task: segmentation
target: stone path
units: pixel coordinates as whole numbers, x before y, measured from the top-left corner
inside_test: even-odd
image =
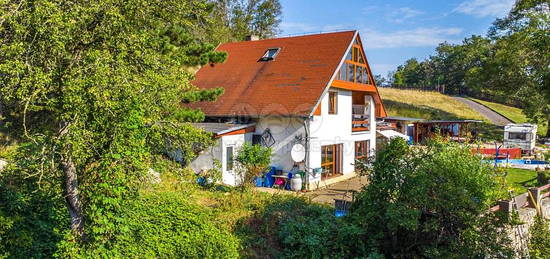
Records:
[[[367,182],[367,178],[358,176],[339,182],[335,183],[326,187],[325,188],[321,182],[321,189],[306,193],[305,196],[309,198],[314,202],[327,204],[334,205],[334,199],[342,199],[346,200],[351,201],[354,193],[354,191],[358,193]]]
[[[454,99],[459,101],[467,105],[474,110],[478,112],[488,119],[494,124],[496,125],[503,126],[512,123],[514,123],[497,113],[485,106],[473,101],[466,98],[460,97],[453,97]]]
[[[318,203],[327,204],[333,206],[334,204],[334,199],[342,199],[352,201],[354,193],[360,192],[362,188],[367,182],[367,177],[361,177],[357,176],[352,178],[345,180],[326,186],[322,183],[320,185],[320,189],[308,192],[294,192],[286,190],[282,190],[274,188],[260,187],[254,188],[259,191],[274,194],[281,194],[301,196],[305,197],[309,199],[314,202]]]

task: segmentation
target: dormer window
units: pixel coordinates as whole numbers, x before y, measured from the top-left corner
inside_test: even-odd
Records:
[[[260,60],[261,61],[269,61],[274,60],[278,53],[279,53],[280,49],[281,48],[271,48],[267,50]]]

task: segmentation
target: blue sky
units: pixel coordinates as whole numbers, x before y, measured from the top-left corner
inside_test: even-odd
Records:
[[[458,44],[464,38],[473,34],[485,35],[495,18],[505,16],[511,8],[515,0],[356,0],[281,0],[283,11],[280,36],[286,36],[290,34],[296,34],[320,32],[339,30],[359,30],[365,47],[368,60],[374,74],[381,74],[386,76],[388,71],[393,70],[407,59],[413,57],[420,59],[426,58],[433,53],[438,43],[445,41]]]

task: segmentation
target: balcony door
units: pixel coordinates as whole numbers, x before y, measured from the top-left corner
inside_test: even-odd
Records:
[[[342,164],[343,156],[343,144],[336,144],[330,145],[322,146],[321,155],[322,179],[326,179],[343,174]]]

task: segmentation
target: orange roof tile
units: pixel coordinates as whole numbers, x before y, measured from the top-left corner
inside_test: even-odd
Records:
[[[228,52],[228,58],[224,63],[204,66],[196,73],[196,78],[192,83],[198,87],[205,89],[217,87],[225,87],[225,93],[215,102],[204,102],[192,104],[191,107],[200,109],[208,116],[247,116],[270,115],[274,114],[281,115],[306,116],[310,114],[339,65],[354,37],[355,31],[340,32],[263,40],[228,43],[220,45],[216,50]],[[259,61],[268,48],[282,48],[274,60],[265,62]]]

